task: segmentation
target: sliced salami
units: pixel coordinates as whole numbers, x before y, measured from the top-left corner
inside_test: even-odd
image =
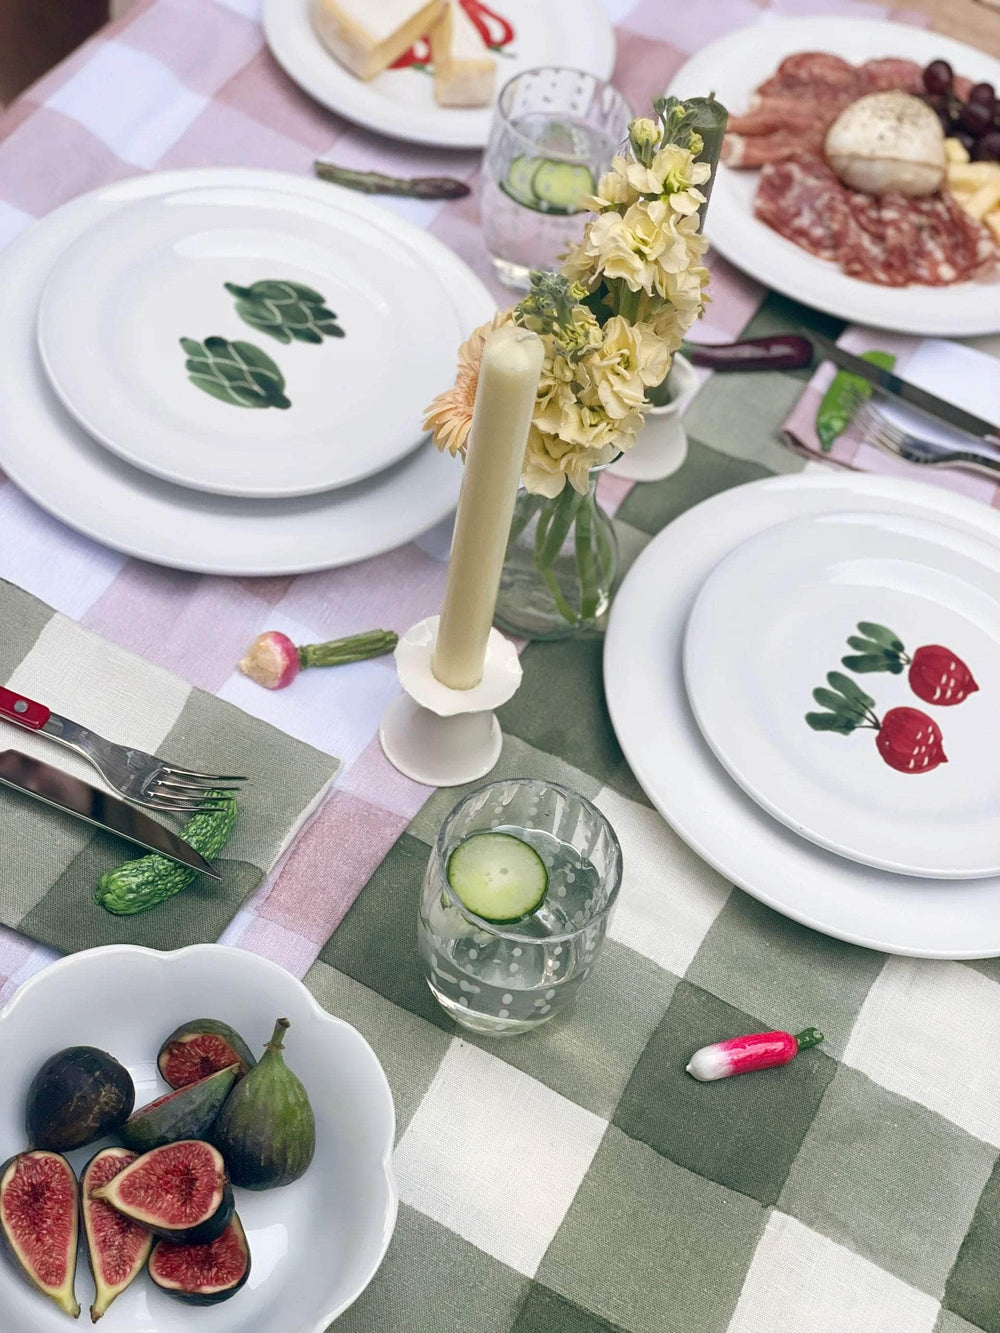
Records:
[[[857,70],[858,83],[863,93],[899,90],[915,94],[923,91],[922,68],[914,62],[904,59],[890,57],[870,60],[861,65]]]
[[[755,201],[755,215],[788,239],[820,258],[836,261],[844,242],[849,221],[845,192],[831,170],[817,158],[765,165],[762,170]]]

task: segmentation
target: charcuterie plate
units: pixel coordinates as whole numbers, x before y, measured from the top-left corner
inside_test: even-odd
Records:
[[[754,216],[754,203],[761,173],[751,169],[735,169],[724,164],[719,169],[706,222],[708,238],[721,254],[765,285],[812,306],[852,322],[922,335],[969,336],[1000,332],[1000,274],[937,286],[914,282],[905,286],[889,286],[847,275],[836,263],[816,257]],[[749,111],[756,88],[772,75],[785,57],[802,52],[825,53],[856,64],[892,56],[924,66],[935,59],[946,59],[957,73],[974,82],[985,81],[1000,89],[1000,60],[941,34],[896,23],[824,17],[784,20],[737,31],[701,49],[676,75],[668,91],[680,97],[698,95],[711,86],[733,116]]]

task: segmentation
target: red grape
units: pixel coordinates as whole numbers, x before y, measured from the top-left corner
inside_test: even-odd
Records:
[[[974,160],[1000,162],[1000,130],[991,130],[976,142],[971,151],[971,155]]]
[[[963,108],[960,119],[965,129],[978,138],[991,130],[993,117],[991,107],[987,107],[983,102],[975,102],[969,101]]]
[[[970,91],[967,98],[968,102],[982,103],[988,107],[992,116],[996,106],[996,97],[993,85],[987,82],[982,82],[975,85]]]
[[[938,59],[930,63],[923,72],[923,83],[927,91],[931,93],[949,93],[953,85],[953,70],[946,60]]]

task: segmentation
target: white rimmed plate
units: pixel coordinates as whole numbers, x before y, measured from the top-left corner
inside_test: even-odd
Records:
[[[437,271],[405,243],[407,230],[395,214],[380,208],[377,222],[341,205],[342,190],[321,200],[266,188],[214,186],[134,202],[93,223],[54,265],[39,306],[38,334],[43,363],[59,398],[87,431],[125,460],[157,476],[198,490],[249,498],[281,498],[319,493],[369,477],[398,461],[420,441],[425,404],[451,383],[462,326]],[[201,344],[208,338],[225,338],[224,364],[233,380],[208,365],[209,375],[190,377],[182,339]],[[288,318],[318,343],[293,338],[274,299],[237,299],[230,289],[262,290],[294,296],[294,287],[318,294],[323,302],[295,301]],[[264,356],[266,376],[257,382],[231,364],[247,343]],[[260,326],[259,318],[276,321],[280,339]]]
[[[846,276],[836,265],[813,256],[753,217],[753,204],[759,173],[720,166],[706,220],[706,231],[713,245],[727,258],[762,283],[800,301],[850,321],[916,334],[958,336],[995,333],[1000,329],[1000,279],[960,283],[944,287],[888,288]],[[858,64],[872,57],[899,56],[923,65],[940,56],[950,62],[957,73],[1000,87],[1000,60],[939,33],[902,24],[830,17],[779,20],[742,29],[702,48],[674,77],[669,91],[679,96],[703,95],[710,87],[733,114],[744,113],[754,90],[789,53],[823,50]]]
[[[69,1045],[92,1045],[110,1052],[127,1067],[135,1083],[137,1107],[168,1090],[158,1077],[155,1061],[160,1044],[174,1027],[192,1018],[218,1017],[235,1027],[255,1051],[262,1049],[278,1016],[290,1018],[286,1061],[304,1082],[316,1116],[317,1152],[308,1172],[292,1185],[265,1192],[235,1191],[237,1210],[246,1230],[252,1258],[249,1282],[234,1298],[209,1310],[197,1311],[155,1289],[143,1274],[120,1296],[100,1322],[106,1333],[186,1333],[203,1324],[218,1333],[244,1333],[251,1329],[320,1333],[361,1294],[378,1269],[394,1229],[398,1203],[391,1163],[395,1120],[392,1096],[382,1068],[367,1042],[352,1026],[322,1010],[301,983],[276,964],[247,952],[215,945],[197,945],[170,954],[126,945],[93,949],[59,960],[23,985],[0,1013],[5,1075],[0,1104],[0,1160],[24,1149],[24,1096],[35,1071],[48,1056]],[[26,1284],[7,1262],[0,1262],[0,1296],[4,1333],[57,1333],[67,1327],[66,1315]],[[86,1312],[94,1290],[82,1252],[76,1280],[77,1297]],[[105,1141],[68,1154],[77,1174]]]
[[[684,639],[684,675],[689,700],[703,734],[728,772],[758,803],[795,832],[844,856],[887,870],[919,876],[970,878],[1000,875],[1000,636],[1000,563],[995,545],[945,525],[894,513],[847,512],[793,520],[769,529],[736,548],[709,576],[694,603]],[[971,669],[978,689],[948,707],[910,686],[906,660],[925,645],[940,645]],[[848,735],[809,728],[804,715],[827,712],[811,696],[832,670],[868,697],[868,720]],[[859,655],[846,639],[859,634],[858,621],[886,627],[903,643],[906,654],[887,654],[885,670],[857,673],[841,660]],[[900,707],[919,711],[942,733],[946,761],[935,767],[926,741],[931,728],[917,722],[910,746],[895,748],[891,767],[876,744],[878,721],[889,736]]]
[[[0,402],[0,465],[16,485],[53,516],[91,538],[137,558],[195,572],[245,576],[297,573],[351,563],[399,546],[446,518],[457,502],[462,471],[450,457],[425,444],[378,477],[325,495],[278,501],[237,500],[183,489],[133,468],[93,441],[63,408],[48,384],[38,353],[34,330],[38,302],[50,269],[63,250],[92,224],[127,203],[185,189],[219,185],[267,188],[323,200],[332,186],[281,173],[239,169],[200,169],[139,177],[92,192],[54,211],[24,232],[0,254],[0,296],[4,311],[4,353],[8,376]],[[407,226],[403,234],[410,249],[428,258],[445,279],[465,333],[489,318],[496,304],[477,277],[447,247],[417,227]],[[378,221],[383,211],[344,190],[342,204]]]
[[[777,911],[818,931],[867,947],[905,955],[955,959],[1000,956],[1000,879],[934,880],[892,874],[856,863],[807,842],[770,816],[731,779],[704,740],[687,700],[681,664],[684,627],[695,597],[713,568],[743,541],[790,518],[848,510],[896,513],[938,522],[993,543],[1000,557],[1000,516],[991,508],[921,483],[852,473],[790,475],[736,487],[709,499],[677,518],[651,541],[631,569],[613,603],[604,657],[605,688],[613,725],[635,775],[654,804],[683,839],[724,876]]]
[[[370,81],[361,81],[328,52],[315,33],[310,18],[310,0],[265,0],[263,14],[264,30],[271,52],[289,76],[320,103],[369,129],[394,138],[443,147],[482,148],[487,142],[493,107],[473,108],[440,107],[434,100],[433,80],[426,68],[419,65],[387,70]],[[475,16],[498,41],[496,92],[514,75],[531,67],[554,65],[576,68],[608,80],[615,62],[614,30],[599,0],[496,0],[488,7],[477,3]]]

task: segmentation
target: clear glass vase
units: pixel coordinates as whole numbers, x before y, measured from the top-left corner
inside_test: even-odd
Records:
[[[618,546],[613,524],[596,499],[597,470],[591,473],[589,490],[581,495],[567,483],[560,494],[552,499],[521,490],[518,495],[502,573],[494,623],[514,635],[539,640],[559,639],[598,628],[609,607],[618,565]]]

